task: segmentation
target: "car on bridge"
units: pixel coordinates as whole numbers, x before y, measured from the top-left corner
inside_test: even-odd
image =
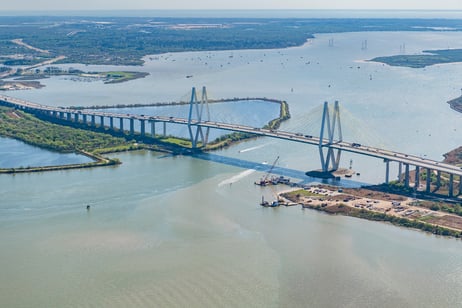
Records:
[[[361,147],[361,144],[357,143],[352,143],[351,145],[354,147]]]

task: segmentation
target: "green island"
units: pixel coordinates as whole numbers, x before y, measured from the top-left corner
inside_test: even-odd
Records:
[[[255,138],[257,135],[246,133],[233,133],[224,135],[209,143],[204,147],[197,149],[192,149],[192,144],[189,139],[167,136],[156,135],[155,137],[146,135],[142,136],[138,131],[133,136],[127,132],[113,131],[106,127],[91,127],[84,123],[75,123],[55,118],[45,118],[41,119],[34,115],[8,107],[0,107],[0,136],[14,138],[29,144],[50,150],[65,153],[73,152],[82,154],[92,158],[94,162],[82,164],[56,166],[34,167],[10,168],[0,169],[0,173],[12,173],[46,171],[114,165],[122,163],[117,159],[104,158],[102,154],[143,149],[180,154],[187,153],[194,150],[207,151],[219,149],[248,138]],[[287,102],[270,99],[265,100],[280,104],[280,116],[270,121],[264,128],[277,129],[281,122],[290,118],[289,108]],[[231,101],[243,100],[247,99],[233,99]],[[222,102],[227,100],[216,100]],[[203,146],[198,143],[198,147]]]
[[[13,77],[14,81],[6,81],[0,80],[0,90],[22,90],[34,88],[37,89],[44,87],[38,80],[48,78],[52,76],[69,76],[69,78],[75,81],[81,80],[90,81],[96,81],[100,80],[107,84],[112,84],[124,82],[140,78],[144,78],[150,74],[146,72],[122,71],[92,72],[85,72],[81,70],[70,68],[66,70],[53,66],[48,66],[43,71],[38,68],[32,69],[14,69],[7,71],[2,78],[9,78]]]
[[[449,49],[445,50],[425,50],[422,52],[426,54],[416,55],[398,55],[382,57],[377,57],[368,61],[374,62],[378,62],[386,64],[392,66],[397,66],[415,68],[422,68],[433,65],[438,64],[444,64],[451,63],[462,62],[462,49]]]
[[[459,20],[421,19],[405,19],[395,18],[385,20],[368,18],[230,18],[204,17],[200,18],[146,17],[45,16],[20,16],[14,17],[0,16],[0,55],[0,63],[6,66],[31,66],[53,60],[57,63],[72,63],[114,65],[141,65],[145,62],[142,57],[170,52],[284,48],[302,45],[317,33],[334,33],[372,31],[437,31],[441,29],[448,31],[461,31],[462,27]]]

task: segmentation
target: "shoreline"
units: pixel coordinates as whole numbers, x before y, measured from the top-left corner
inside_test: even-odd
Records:
[[[462,113],[462,96],[460,96],[447,102],[450,106],[450,108],[457,112]]]
[[[375,221],[381,221],[408,228],[416,229],[437,235],[448,236],[456,238],[462,238],[462,217],[457,215],[435,210],[422,206],[424,200],[416,199],[406,196],[389,193],[382,191],[371,190],[366,187],[360,188],[344,188],[325,185],[317,185],[304,189],[295,189],[279,194],[284,198],[290,201],[301,205],[303,209],[313,209],[333,215],[341,215],[348,216]]]
[[[121,148],[96,148],[92,152],[79,149],[74,149],[73,153],[83,154],[95,160],[89,163],[62,165],[37,167],[15,168],[0,168],[0,174],[8,174],[34,172],[62,170],[115,165],[122,164],[118,159],[105,158],[96,153],[105,154],[115,153],[120,151],[139,150],[144,149],[154,151],[182,154],[188,151],[195,151],[191,147],[189,140],[178,138],[160,138],[149,136],[142,136],[138,133],[133,136],[118,132],[111,133],[106,127],[92,128],[83,124],[69,123],[61,119],[54,119],[41,120],[50,125],[55,124],[76,129],[83,129],[87,131],[94,131],[106,134],[110,136],[120,136],[126,138],[126,144]],[[226,99],[214,100],[215,103],[222,102],[229,102],[251,100],[261,100],[280,104],[280,113],[278,117],[269,121],[264,127],[271,129],[277,129],[281,122],[290,118],[290,114],[288,105],[286,101],[266,98],[248,98],[244,99],[234,98],[232,99]],[[246,133],[238,133],[234,132],[220,137],[206,145],[201,151],[211,151],[220,149],[237,143],[244,140],[255,137],[255,135]],[[5,137],[13,138],[43,148],[49,149],[48,143],[39,144],[31,143],[24,139],[5,135]],[[15,112],[11,112],[10,117],[19,119],[22,117]],[[131,105],[131,107],[153,106],[152,105]],[[84,107],[90,109],[99,109],[100,107],[95,106],[93,107]],[[181,102],[173,104],[190,104]],[[133,141],[137,142],[134,147]],[[126,105],[123,107],[130,107],[130,105]],[[41,118],[34,117],[36,120]],[[156,104],[154,106],[163,106]]]

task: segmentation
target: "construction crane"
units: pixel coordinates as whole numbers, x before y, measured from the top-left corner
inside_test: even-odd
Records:
[[[277,157],[264,177],[261,178],[259,182],[255,182],[255,184],[262,186],[265,186],[271,182],[268,179],[278,160],[279,160],[279,156],[277,156]]]

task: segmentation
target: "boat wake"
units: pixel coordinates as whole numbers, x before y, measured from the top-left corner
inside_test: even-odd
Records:
[[[218,184],[219,187],[237,182],[242,179],[248,176],[256,171],[255,169],[248,169],[230,178],[223,181]]]
[[[237,151],[240,153],[243,153],[259,149],[264,147],[272,143],[267,143],[265,144],[264,144],[256,146],[241,150]]]

